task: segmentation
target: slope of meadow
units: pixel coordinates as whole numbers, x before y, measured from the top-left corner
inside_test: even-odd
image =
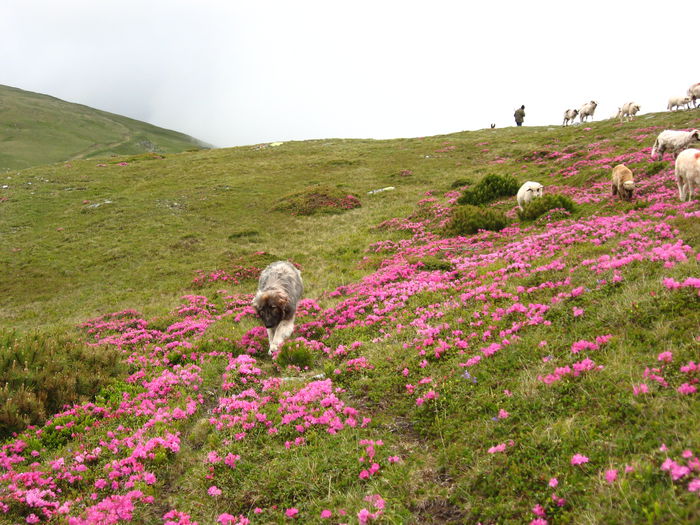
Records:
[[[93,398],[76,373],[81,400],[5,441],[0,452],[0,515],[9,523],[458,523],[696,523],[700,518],[700,432],[697,387],[700,377],[700,204],[679,202],[670,160],[649,160],[650,145],[660,129],[697,127],[698,112],[644,116],[630,123],[604,121],[571,128],[515,128],[392,141],[327,140],[151,157],[120,158],[104,165],[84,160],[14,173],[0,201],[0,234],[9,239],[2,251],[2,323],[17,330],[5,333],[0,345],[18,364],[12,384],[4,377],[3,422],[24,424],[10,393],[42,388],[27,371],[47,353],[59,357],[63,346],[106,377]],[[557,212],[530,223],[517,223],[514,198],[493,203],[514,222],[502,231],[450,238],[444,232],[461,190],[487,174],[507,174],[544,183],[546,192],[567,195],[578,205],[572,214]],[[295,334],[273,360],[266,353],[266,336],[249,305],[261,266],[280,257],[301,266],[307,290],[298,310]],[[335,214],[295,216],[279,202],[311,185],[326,185],[359,197],[362,207]],[[620,161],[635,172],[638,193],[631,204],[610,198],[609,172]],[[397,189],[369,195],[368,191],[391,185]],[[68,342],[54,344],[58,333]]]
[[[0,172],[69,160],[114,155],[136,154],[146,152],[171,153],[200,148],[208,146],[190,136],[82,105],[68,102],[49,96],[0,85]]]

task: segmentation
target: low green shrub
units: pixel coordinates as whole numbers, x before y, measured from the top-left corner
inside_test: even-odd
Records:
[[[289,341],[282,346],[276,360],[277,365],[284,369],[291,365],[298,367],[302,370],[306,368],[312,368],[314,361],[314,351],[302,342],[298,341]]]
[[[59,332],[55,333],[19,334],[9,331],[0,333],[0,421],[0,440],[8,437],[11,433],[23,430],[27,425],[43,423],[49,416],[61,410],[64,405],[83,402],[93,398],[107,384],[126,373],[126,366],[122,364],[118,352],[102,347],[91,347],[82,342],[78,336]]]
[[[301,215],[306,216],[318,214],[331,214],[340,213],[347,210],[361,207],[361,203],[358,197],[336,187],[332,187],[325,185],[318,185],[306,188],[302,191],[287,195],[281,198],[273,207],[273,211],[281,211],[290,213],[294,215]]]
[[[518,211],[519,219],[523,221],[532,220],[536,219],[550,210],[557,209],[564,209],[570,213],[575,210],[575,206],[571,198],[563,195],[554,195],[546,194],[540,198],[537,198],[526,204],[523,209]]]
[[[516,195],[519,188],[519,184],[514,176],[491,174],[484,177],[475,185],[465,190],[458,200],[458,204],[475,205],[484,205],[499,199],[497,198],[512,196]]]
[[[478,206],[467,205],[456,207],[453,211],[452,217],[447,227],[447,233],[454,235],[467,235],[476,233],[480,230],[498,231],[504,228],[508,223],[504,213],[494,209],[478,207]]]

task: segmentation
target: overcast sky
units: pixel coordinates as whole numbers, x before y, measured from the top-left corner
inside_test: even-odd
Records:
[[[697,4],[683,1],[663,4],[622,1],[431,1],[183,0],[0,0],[0,84],[42,93],[178,130],[220,147],[312,138],[389,138],[426,136],[496,126],[512,126],[515,107],[526,105],[525,125],[561,125],[564,111],[594,99],[599,103],[595,120],[612,117],[623,102],[637,101],[642,113],[665,110],[669,96],[682,96],[692,83],[699,82]]]

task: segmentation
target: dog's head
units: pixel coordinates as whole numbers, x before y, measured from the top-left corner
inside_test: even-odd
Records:
[[[263,322],[265,327],[269,329],[276,327],[283,319],[288,312],[289,308],[289,301],[287,295],[280,291],[272,290],[270,291],[258,292],[253,300],[252,304],[255,309],[257,314]]]

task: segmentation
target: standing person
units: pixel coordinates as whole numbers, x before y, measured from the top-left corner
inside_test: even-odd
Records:
[[[525,107],[523,104],[520,108],[515,111],[514,116],[517,126],[522,126],[522,124],[524,120],[525,114]]]

